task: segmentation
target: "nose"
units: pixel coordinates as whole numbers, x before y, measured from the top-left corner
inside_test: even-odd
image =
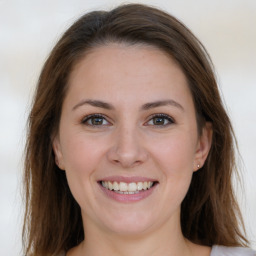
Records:
[[[131,168],[140,164],[141,164],[147,160],[148,156],[148,154],[146,150],[143,146],[143,142],[141,137],[136,128],[126,128],[122,129],[119,129],[113,136],[113,142],[108,152],[108,159],[113,163],[119,165],[124,168]]]

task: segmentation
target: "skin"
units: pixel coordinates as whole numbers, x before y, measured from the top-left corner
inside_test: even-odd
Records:
[[[189,187],[194,170],[198,172],[198,165],[203,165],[209,151],[211,143],[211,128],[208,123],[203,129],[200,137],[198,133],[195,110],[192,97],[185,77],[179,66],[168,56],[160,50],[150,46],[140,45],[109,44],[94,49],[83,58],[75,67],[71,74],[69,82],[69,89],[63,105],[58,135],[53,139],[53,146],[56,157],[56,162],[61,169],[65,170],[71,191],[81,208],[86,240],[68,252],[67,256],[98,255],[118,255],[126,256],[135,254],[142,255],[210,255],[210,248],[192,244],[183,237],[180,225],[180,207]],[[141,200],[133,202],[119,202],[103,193],[98,181],[105,179],[110,176],[129,177],[139,176],[158,181],[153,191],[149,196]],[[109,104],[111,108],[106,108],[106,104],[91,104],[94,100]],[[100,119],[87,117],[96,114],[101,114]],[[166,102],[159,105],[151,104],[159,101]],[[155,115],[164,114],[158,121]],[[97,125],[92,125],[94,121],[98,121]]]

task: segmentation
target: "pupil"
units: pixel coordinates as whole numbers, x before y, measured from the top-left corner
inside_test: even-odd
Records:
[[[155,125],[163,125],[164,123],[164,118],[158,117],[153,119],[155,120],[153,121]]]
[[[92,120],[92,124],[95,125],[101,125],[103,123],[103,119],[99,117],[94,117]]]

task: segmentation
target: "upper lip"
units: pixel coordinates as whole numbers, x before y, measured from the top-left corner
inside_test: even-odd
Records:
[[[154,182],[158,180],[152,178],[139,176],[128,177],[124,176],[108,176],[106,177],[105,177],[99,180],[100,181],[106,181],[115,182],[113,181],[120,182],[130,183],[135,182],[135,183],[139,182],[146,182],[144,181],[148,182],[150,181]]]

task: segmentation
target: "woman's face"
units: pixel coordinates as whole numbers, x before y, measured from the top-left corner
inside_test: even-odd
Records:
[[[188,190],[193,172],[197,170],[197,165],[202,166],[207,155],[210,145],[210,130],[204,128],[200,138],[197,132],[196,114],[192,98],[183,72],[173,60],[160,50],[149,46],[132,46],[116,44],[109,45],[96,48],[85,56],[83,60],[76,65],[70,77],[69,84],[69,89],[63,105],[58,136],[54,140],[53,145],[59,167],[66,171],[67,178],[71,191],[81,208],[85,230],[92,228],[106,232],[111,232],[128,235],[141,234],[166,227],[179,227],[180,205]]]

